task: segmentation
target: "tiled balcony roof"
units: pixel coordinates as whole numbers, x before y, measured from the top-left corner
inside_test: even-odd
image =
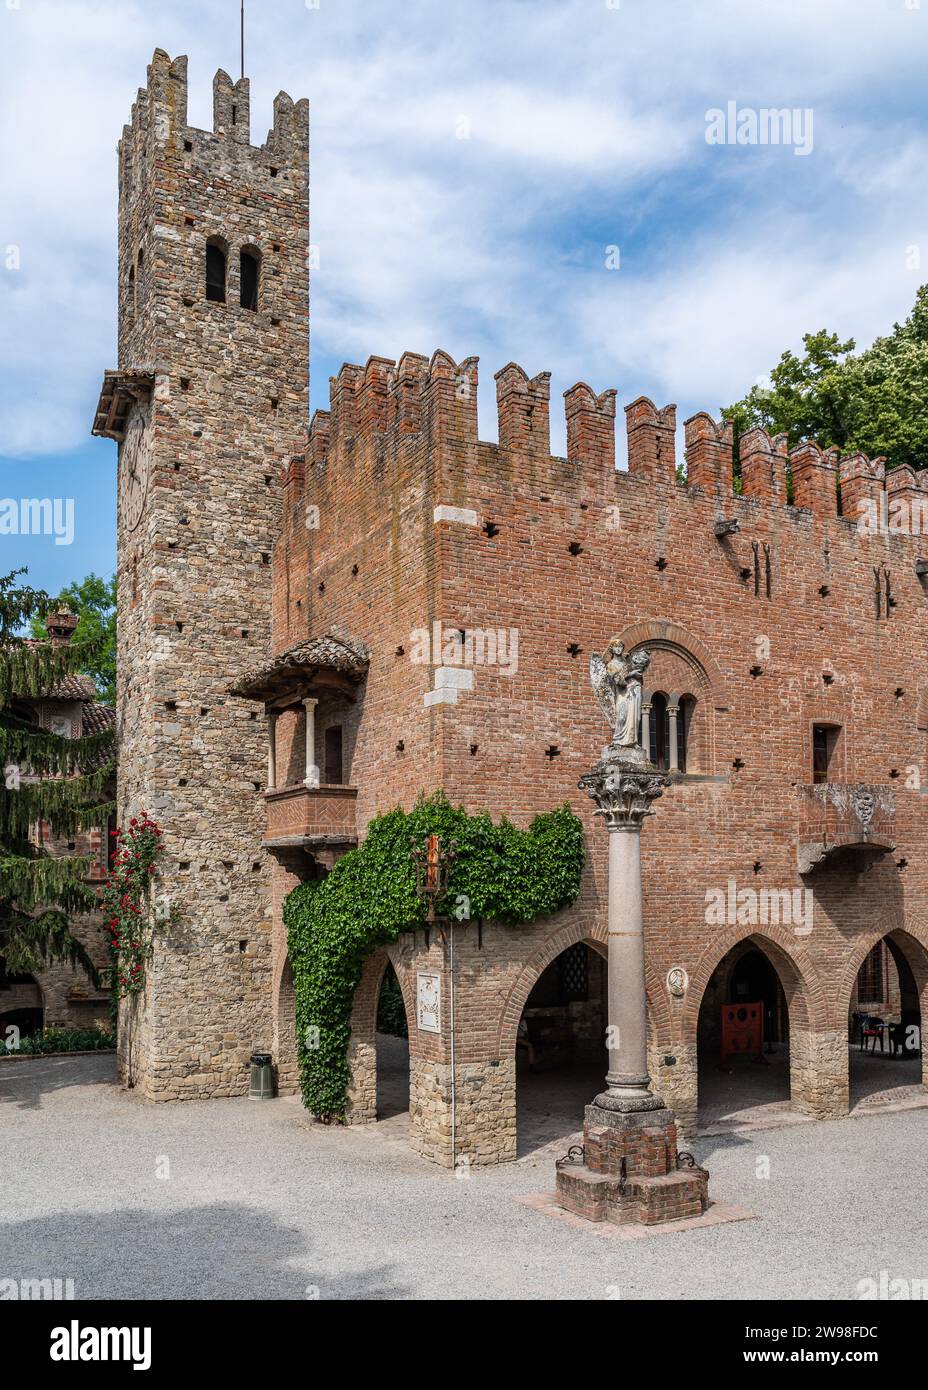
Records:
[[[304,640],[243,675],[230,689],[231,694],[245,698],[264,701],[273,699],[299,686],[308,685],[317,671],[335,671],[354,682],[361,681],[367,672],[370,654],[365,644],[342,633],[331,630],[321,636]]]

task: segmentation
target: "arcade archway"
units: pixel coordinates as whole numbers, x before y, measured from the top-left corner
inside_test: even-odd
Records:
[[[404,999],[397,975],[391,962],[387,961],[382,977],[378,996],[375,1038],[376,1093],[376,1120],[385,1120],[407,1115],[409,1110],[409,1033]]]
[[[517,1155],[522,1156],[581,1128],[584,1108],[603,1087],[609,1059],[606,1047],[607,997],[604,946],[581,940],[563,950],[540,972],[522,1008],[515,1044]]]
[[[858,959],[848,1006],[849,1101],[851,1110],[865,1110],[898,1105],[923,1098],[925,1073],[922,1043],[923,1006],[928,990],[928,951],[907,931],[895,930],[870,945],[862,959]]]
[[[30,1036],[40,1031],[44,1025],[44,1000],[41,987],[33,976],[28,974],[8,974],[0,961],[0,1043]]]
[[[787,993],[780,972],[784,967],[759,941],[748,937],[731,948],[721,959],[708,980],[700,1005],[697,1026],[698,1081],[699,1095],[698,1121],[701,1128],[723,1129],[751,1123],[782,1122],[783,1112],[791,1109],[790,1036],[790,1013]]]

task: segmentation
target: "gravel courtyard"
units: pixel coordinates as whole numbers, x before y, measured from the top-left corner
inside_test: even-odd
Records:
[[[500,1169],[474,1171],[465,1181],[420,1161],[407,1149],[395,1121],[351,1130],[313,1125],[296,1100],[195,1102],[168,1106],[145,1103],[117,1088],[113,1056],[18,1060],[0,1065],[0,1278],[73,1278],[75,1298],[352,1299],[852,1298],[864,1277],[928,1278],[928,1109],[914,1109],[700,1140],[693,1148],[710,1169],[713,1199],[748,1208],[758,1219],[629,1241],[573,1227],[519,1204],[518,1197],[550,1190],[561,1140]]]

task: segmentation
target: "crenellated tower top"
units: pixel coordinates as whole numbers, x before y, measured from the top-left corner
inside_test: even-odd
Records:
[[[202,344],[211,354],[238,337],[245,326],[236,309],[256,310],[262,330],[275,330],[266,344],[270,358],[276,358],[281,391],[294,379],[308,376],[308,175],[309,105],[282,92],[274,100],[272,124],[263,145],[252,145],[249,79],[234,81],[221,69],[213,81],[213,129],[207,132],[188,125],[187,59],[156,49],[119,142],[119,339],[121,368],[168,364]],[[202,309],[204,299],[230,310],[222,320]]]

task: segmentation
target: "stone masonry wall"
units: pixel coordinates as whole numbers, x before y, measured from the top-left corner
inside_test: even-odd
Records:
[[[219,73],[214,82],[214,130],[200,131],[186,124],[186,60],[157,51],[120,144],[119,283],[119,360],[122,367],[149,367],[157,377],[147,430],[152,475],[140,523],[132,530],[120,507],[118,607],[121,817],[145,808],[163,825],[167,851],[157,887],[175,906],[178,921],[155,945],[145,1000],[131,1021],[135,1084],[156,1099],[241,1093],[247,1086],[246,1060],[254,1047],[271,1045],[270,869],[262,848],[267,734],[262,711],[226,693],[237,675],[265,654],[270,641],[271,553],[278,527],[281,472],[295,439],[306,434],[308,377],[308,105],[281,94],[274,103],[273,128],[263,146],[250,145],[248,84]],[[220,239],[228,254],[226,303],[206,299],[206,247],[209,238]],[[261,255],[258,311],[239,305],[239,257],[244,247]]]

